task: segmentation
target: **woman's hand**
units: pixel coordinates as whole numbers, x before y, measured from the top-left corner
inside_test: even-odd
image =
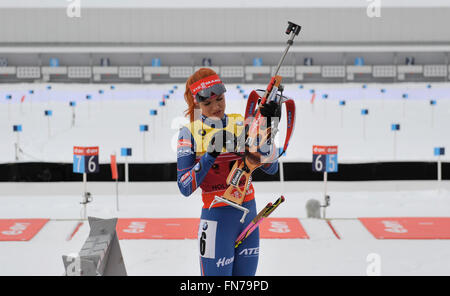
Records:
[[[270,103],[266,103],[261,106],[260,111],[261,115],[262,115],[265,117],[271,118],[274,117],[281,117],[281,106],[277,103],[273,101],[268,102]]]
[[[215,159],[221,153],[224,147],[225,147],[227,151],[234,151],[236,148],[237,140],[236,142],[236,137],[231,133],[227,131],[221,130],[219,130],[213,135],[207,148],[207,153],[214,157]]]

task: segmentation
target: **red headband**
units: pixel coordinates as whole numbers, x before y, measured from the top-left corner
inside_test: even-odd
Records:
[[[216,75],[212,75],[198,81],[192,84],[190,87],[191,92],[194,98],[195,98],[196,94],[201,91],[209,88],[214,85],[219,84],[223,83],[222,82],[217,74]]]

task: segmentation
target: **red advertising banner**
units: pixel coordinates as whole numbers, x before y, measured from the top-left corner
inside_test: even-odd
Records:
[[[0,241],[28,241],[32,239],[44,226],[50,219],[0,219]]]
[[[199,222],[198,218],[128,218],[124,219],[119,219],[117,225],[118,239],[197,239]],[[309,238],[302,226],[300,222],[297,218],[267,218],[260,224],[260,237],[264,239],[294,239],[296,238],[305,239]]]
[[[130,218],[126,219],[118,219],[117,227],[116,228],[119,239],[196,239],[198,230],[199,220],[198,218]]]
[[[260,225],[260,237],[266,239],[309,239],[309,237],[302,226],[300,222],[297,218],[266,218]]]
[[[384,218],[359,218],[360,221],[373,236],[378,239],[450,239],[450,217],[416,217],[412,218],[402,217],[401,218],[395,217],[388,217]]]

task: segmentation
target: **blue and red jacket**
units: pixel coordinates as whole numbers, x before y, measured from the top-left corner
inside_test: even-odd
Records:
[[[200,119],[189,124],[181,128],[179,133],[177,149],[177,176],[179,191],[185,196],[189,196],[200,186],[202,191],[203,208],[208,208],[215,196],[222,196],[227,188],[226,180],[231,169],[235,161],[241,159],[241,157],[231,152],[223,151],[219,156],[215,158],[206,151],[213,134],[221,129],[231,133],[238,137],[244,130],[244,118],[238,114],[225,115],[221,120],[212,120],[204,116]],[[260,167],[267,174],[275,174],[278,170],[278,160]],[[254,189],[251,184],[245,196],[244,202],[254,199]],[[273,145],[267,149],[267,154],[273,154],[275,150]],[[225,206],[222,202],[213,206]],[[241,189],[245,186],[242,181]]]

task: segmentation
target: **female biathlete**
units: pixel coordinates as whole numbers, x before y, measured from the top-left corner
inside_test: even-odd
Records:
[[[184,97],[188,107],[185,115],[190,118],[190,123],[180,129],[177,147],[177,177],[179,189],[184,196],[190,196],[199,186],[202,190],[203,207],[201,214],[198,236],[201,275],[242,276],[248,276],[255,275],[257,267],[259,254],[259,231],[254,231],[239,247],[235,249],[235,240],[245,227],[256,215],[255,193],[252,184],[248,189],[242,205],[250,211],[246,217],[245,223],[239,223],[243,212],[224,203],[218,203],[209,208],[215,196],[222,196],[227,188],[226,180],[234,161],[241,158],[233,152],[236,147],[236,140],[244,135],[244,118],[239,114],[225,114],[226,103],[225,96],[226,89],[219,77],[214,71],[208,68],[201,68],[187,79]],[[279,110],[272,105],[262,105],[261,113],[269,117],[279,116]],[[268,174],[275,174],[278,170],[278,161],[262,165],[260,168]],[[269,148],[264,150],[267,157],[275,153],[273,144],[265,143]],[[241,190],[245,186],[241,182]]]

